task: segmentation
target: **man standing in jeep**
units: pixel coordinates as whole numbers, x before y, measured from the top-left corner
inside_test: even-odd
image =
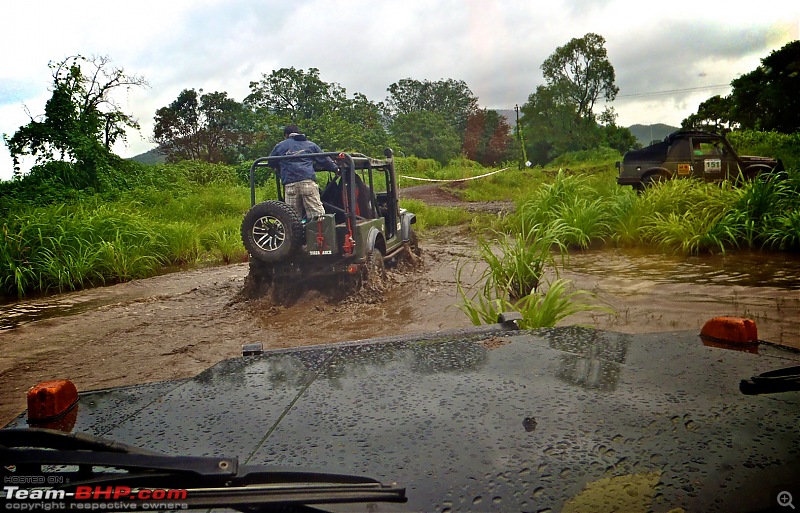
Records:
[[[269,164],[280,171],[281,180],[285,188],[285,202],[296,210],[297,214],[302,216],[303,206],[306,212],[306,217],[309,221],[325,214],[315,179],[315,162],[319,163],[322,168],[331,171],[337,171],[337,165],[328,157],[316,157],[314,158],[293,159],[278,161]],[[321,147],[306,138],[297,125],[287,125],[284,129],[284,141],[277,144],[269,156],[277,156],[322,153]]]

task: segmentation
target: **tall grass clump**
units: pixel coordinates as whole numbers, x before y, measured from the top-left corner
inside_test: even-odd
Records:
[[[564,169],[568,169],[573,172],[577,171],[584,175],[602,173],[606,172],[614,162],[622,159],[622,155],[617,150],[607,147],[592,148],[594,149],[569,152],[562,154],[551,161],[546,167]]]
[[[562,237],[561,242],[586,249],[593,241],[602,241],[609,237],[611,230],[612,217],[611,198],[602,180],[581,175],[569,175],[560,169],[552,183],[542,185],[519,204],[516,219],[512,222],[518,230],[525,226],[553,226]]]
[[[499,314],[506,311],[517,311],[523,316],[519,326],[527,329],[553,326],[569,315],[583,311],[606,308],[595,304],[595,295],[583,290],[570,291],[570,281],[559,278],[559,256],[562,264],[566,255],[566,247],[562,244],[563,233],[559,233],[558,223],[548,225],[536,225],[527,231],[479,242],[480,259],[488,266],[473,289],[468,290],[463,286],[461,278],[463,267],[457,270],[457,290],[461,300],[458,306],[474,324],[495,323]],[[545,276],[548,272],[556,277],[548,283]]]
[[[180,266],[191,265],[197,262],[201,253],[201,240],[199,227],[194,223],[187,221],[178,221],[161,224],[159,232],[165,249],[166,258],[169,265]]]
[[[248,257],[248,253],[242,242],[241,235],[241,219],[221,219],[214,223],[207,226],[202,237],[202,244],[204,249],[212,255],[214,260],[220,261],[226,264],[246,261]]]
[[[732,244],[730,236],[716,227],[728,213],[743,191],[728,182],[718,184],[689,180],[671,180],[649,187],[640,197],[634,208],[640,221],[637,231],[640,242],[657,246],[663,249],[690,254],[713,250],[723,251]]]
[[[771,249],[787,251],[800,250],[800,171],[794,169],[788,171],[785,176],[765,177],[751,181],[744,187],[738,200],[721,220],[716,228],[720,233],[724,233],[730,241],[738,247],[751,248],[765,247]]]
[[[3,237],[0,241],[0,260],[3,264],[0,274],[1,293],[20,296],[32,291],[68,290],[109,281],[121,281],[146,275],[166,261],[161,238],[152,223],[138,215],[102,205],[94,207],[90,206],[38,208],[10,216],[3,225]]]

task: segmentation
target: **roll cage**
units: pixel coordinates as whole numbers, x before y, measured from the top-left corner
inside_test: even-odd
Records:
[[[335,213],[342,214],[351,226],[355,226],[358,220],[367,219],[357,213],[357,189],[363,180],[355,171],[361,170],[366,176],[371,201],[372,217],[385,217],[387,236],[396,235],[399,218],[398,199],[398,189],[393,162],[393,151],[387,148],[384,153],[387,158],[383,160],[373,159],[359,153],[327,152],[308,154],[263,157],[255,160],[249,169],[249,177],[251,208],[256,204],[256,188],[255,177],[257,168],[269,168],[275,175],[277,196],[280,201],[285,201],[284,187],[273,164],[282,160],[301,159],[314,159],[328,156],[336,163],[345,191],[342,208],[329,202],[323,201],[323,205]],[[383,171],[386,185],[386,193],[375,195],[374,171]],[[315,166],[315,172],[323,172],[328,170],[319,169]],[[379,211],[385,207],[385,213]]]

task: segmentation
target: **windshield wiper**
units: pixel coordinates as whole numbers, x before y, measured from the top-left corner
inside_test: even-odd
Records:
[[[752,395],[783,392],[800,390],[800,365],[766,372],[740,382],[740,390],[743,394]]]
[[[239,465],[237,458],[170,456],[84,434],[70,434],[44,429],[0,429],[0,458],[4,466],[0,470],[4,475],[31,476],[46,476],[45,482],[69,483],[48,485],[51,489],[67,491],[65,502],[79,502],[68,493],[75,491],[78,486],[186,490],[185,496],[173,501],[195,508],[225,507],[245,511],[253,511],[280,506],[365,502],[406,502],[405,488],[383,484],[375,479],[359,476],[292,469],[283,467]]]

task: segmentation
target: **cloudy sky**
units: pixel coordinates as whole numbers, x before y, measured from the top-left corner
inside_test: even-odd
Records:
[[[140,121],[143,131],[128,136],[128,145],[115,148],[118,154],[128,157],[150,149],[154,111],[174,101],[183,88],[223,91],[240,101],[249,93],[248,84],[281,67],[319,68],[322,80],[342,85],[350,96],[359,91],[375,102],[385,100],[388,86],[403,78],[435,80],[451,78],[465,81],[485,108],[512,109],[543,83],[540,65],[558,47],[591,31],[603,35],[620,91],[614,105],[620,125],[663,123],[677,125],[710,95],[730,93],[729,81],[754,69],[771,52],[800,37],[800,3],[796,0],[737,0],[705,2],[694,0],[403,0],[140,0],[133,2],[82,0],[29,0],[4,3],[0,10],[0,132],[10,135],[29,120],[26,109],[33,115],[42,114],[51,79],[48,63],[74,54],[108,56],[128,73],[144,76],[151,87],[123,94],[117,101]],[[13,170],[6,147],[0,148],[0,178],[9,179]]]

